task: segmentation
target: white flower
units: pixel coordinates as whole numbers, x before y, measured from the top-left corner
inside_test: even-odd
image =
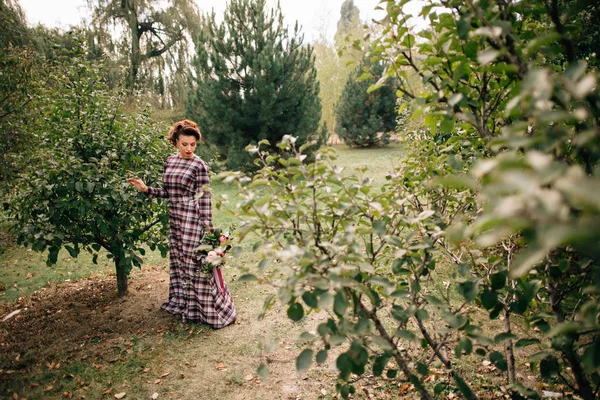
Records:
[[[219,255],[214,251],[209,251],[207,255],[206,260],[207,262],[211,262],[211,263],[215,261],[219,258]]]

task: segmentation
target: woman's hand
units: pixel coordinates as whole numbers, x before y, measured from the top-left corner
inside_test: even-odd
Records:
[[[148,188],[144,182],[140,179],[136,178],[128,178],[127,181],[140,191],[145,193],[148,192]]]

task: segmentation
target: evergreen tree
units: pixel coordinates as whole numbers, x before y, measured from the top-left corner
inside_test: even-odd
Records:
[[[210,144],[214,144],[226,159],[228,168],[245,169],[251,160],[244,149],[247,145],[265,139],[273,144],[272,151],[278,151],[274,145],[286,134],[294,135],[300,144],[319,141],[319,124],[321,109],[313,48],[302,44],[303,39],[297,23],[291,36],[284,24],[280,7],[267,11],[264,0],[232,0],[228,5],[222,24],[217,25],[214,14],[208,17],[207,28],[200,36],[200,43],[192,72],[194,84],[186,103],[186,116],[197,121]]]
[[[336,120],[335,132],[349,147],[370,147],[385,146],[389,144],[390,134],[396,127],[396,92],[391,86],[385,86],[375,91],[367,92],[369,87],[376,82],[383,72],[384,66],[380,62],[370,65],[368,59],[363,59],[362,63],[350,74],[336,106],[335,116]],[[371,71],[361,75],[369,66]]]

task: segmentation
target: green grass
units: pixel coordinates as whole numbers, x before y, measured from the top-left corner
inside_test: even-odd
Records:
[[[362,167],[366,167],[368,171],[364,173],[364,178],[372,178],[375,186],[380,186],[386,181],[384,177],[397,166],[404,153],[403,149],[400,144],[393,143],[385,148],[376,148],[356,149],[350,148],[344,145],[336,145],[332,146],[335,150],[338,156],[336,163],[339,167],[344,167],[347,174],[356,174],[356,169]]]
[[[11,302],[16,300],[20,297],[29,295],[40,288],[69,280],[73,281],[94,276],[105,276],[114,272],[114,265],[112,261],[103,257],[99,257],[98,264],[93,264],[91,255],[83,253],[76,259],[70,257],[67,251],[61,251],[56,265],[46,266],[46,253],[38,253],[31,250],[15,246],[9,248],[0,255],[0,288],[4,287],[5,291],[0,291],[0,302]]]

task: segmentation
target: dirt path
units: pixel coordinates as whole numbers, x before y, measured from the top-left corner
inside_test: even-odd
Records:
[[[117,298],[114,278],[68,282],[40,290],[16,304],[0,307],[0,319],[18,309],[22,311],[0,324],[0,384],[16,391],[16,380],[24,380],[23,386],[37,387],[36,378],[55,369],[65,369],[63,377],[80,379],[68,367],[90,377],[89,368],[96,373],[137,362],[139,366],[120,380],[112,379],[100,383],[102,388],[95,388],[92,382],[81,382],[80,392],[66,391],[70,386],[57,380],[45,394],[49,398],[65,398],[69,392],[75,398],[95,398],[88,395],[100,389],[106,396],[121,392],[129,393],[126,398],[150,399],[155,392],[162,398],[186,399],[318,399],[331,392],[336,371],[330,362],[299,375],[295,368],[295,358],[301,350],[296,341],[302,330],[313,330],[323,316],[313,316],[299,325],[287,320],[285,309],[272,311],[262,322],[257,320],[266,289],[254,284],[234,282],[230,285],[240,317],[235,325],[216,331],[202,325],[181,323],[178,318],[158,309],[168,294],[168,274],[166,270],[149,270],[135,273],[130,280],[128,297]],[[257,367],[264,362],[269,364],[269,378],[263,382],[256,374]],[[269,353],[263,348],[266,342],[277,343],[275,350]],[[6,395],[10,389],[2,389],[0,397]]]

